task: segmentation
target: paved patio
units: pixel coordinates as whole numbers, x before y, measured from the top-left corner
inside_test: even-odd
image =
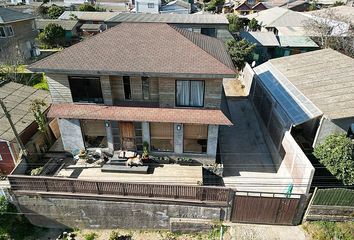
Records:
[[[289,176],[283,176],[277,173],[270,153],[260,128],[256,115],[252,106],[248,99],[242,98],[229,97],[227,100],[232,121],[235,126],[220,126],[219,141],[221,160],[224,165],[224,175],[223,179],[225,186],[241,191],[281,192],[285,192],[289,183]]]

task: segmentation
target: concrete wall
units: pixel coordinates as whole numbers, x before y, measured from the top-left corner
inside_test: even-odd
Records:
[[[330,120],[325,117],[324,116],[321,120],[319,127],[317,131],[315,139],[313,143],[313,147],[315,147],[323,142],[329,135],[334,134],[341,134],[346,133],[348,129],[345,130],[340,127]]]
[[[243,70],[240,74],[240,79],[245,87],[244,90],[246,95],[249,95],[253,81],[253,78],[255,74],[253,70],[249,64],[247,62]]]
[[[153,13],[158,14],[159,12],[159,8],[161,5],[161,1],[159,0],[136,0],[135,3],[135,8],[137,13]],[[154,5],[154,7],[153,8],[149,8],[148,5],[149,3],[153,3]]]
[[[81,149],[85,148],[81,129],[80,121],[76,119],[58,119],[59,126],[61,134],[64,150],[71,151],[75,149]]]
[[[170,218],[185,218],[219,220],[224,218],[227,211],[225,206],[187,203],[178,203],[162,201],[158,202],[150,199],[141,201],[134,199],[130,201],[122,199],[103,199],[95,200],[83,197],[74,197],[72,198],[59,196],[29,195],[15,195],[16,202],[22,212],[29,213],[26,216],[32,224],[39,226],[53,228],[58,227],[83,228],[98,228],[102,229],[107,228],[146,229],[169,229],[170,225]]]

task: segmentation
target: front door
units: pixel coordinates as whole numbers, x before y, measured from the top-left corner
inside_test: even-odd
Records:
[[[135,142],[134,125],[132,122],[120,122],[121,139],[122,145],[122,149],[125,150],[136,150]]]

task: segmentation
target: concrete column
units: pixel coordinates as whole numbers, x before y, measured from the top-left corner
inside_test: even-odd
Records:
[[[178,154],[182,154],[183,152],[183,124],[175,123],[174,124],[174,152]],[[178,129],[179,126],[179,131]]]
[[[101,84],[101,88],[104,101],[104,104],[107,105],[113,105],[112,96],[112,92],[110,82],[109,76],[101,76],[100,80]]]
[[[114,148],[113,141],[113,137],[111,125],[111,122],[107,120],[106,122],[105,120],[105,126],[107,138],[107,144],[109,149],[113,150]]]
[[[85,148],[81,129],[80,121],[77,119],[58,119],[59,127],[63,144],[64,150],[71,151],[75,149],[83,149]]]
[[[149,122],[142,122],[142,139],[143,143],[146,142],[149,144],[149,149],[150,147],[150,133]]]
[[[207,152],[208,156],[212,157],[216,157],[217,148],[218,134],[218,130],[219,126],[217,125],[208,125],[208,135],[207,148]]]

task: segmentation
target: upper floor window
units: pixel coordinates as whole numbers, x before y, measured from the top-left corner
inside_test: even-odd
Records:
[[[69,77],[69,81],[72,97],[74,102],[78,102],[99,103],[103,103],[103,99],[100,81],[100,77]]]
[[[2,26],[0,26],[0,36],[1,38],[5,38],[6,36],[5,28]]]
[[[216,29],[214,28],[201,28],[201,34],[202,34],[212,37],[216,37]]]
[[[140,78],[142,79],[142,88],[143,100],[149,100],[150,98],[150,82],[148,77],[144,77]]]
[[[148,3],[148,8],[154,8],[154,3]]]
[[[131,88],[130,77],[128,76],[123,76],[123,80],[124,94],[126,100],[130,100],[131,98]]]
[[[12,26],[8,25],[9,26],[5,26],[7,35],[9,37],[14,36],[14,32]]]
[[[176,83],[176,106],[189,107],[203,107],[204,103],[204,81],[199,80],[195,81],[183,80],[177,80]]]

